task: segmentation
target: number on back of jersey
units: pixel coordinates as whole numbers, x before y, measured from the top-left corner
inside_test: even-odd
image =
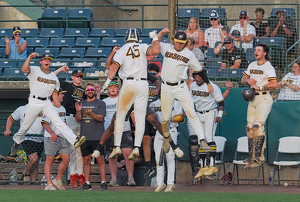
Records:
[[[140,52],[138,48],[139,48],[139,45],[134,45],[133,47],[129,47],[127,52],[126,55],[126,56],[130,56],[133,58],[131,59],[138,58],[140,56]]]

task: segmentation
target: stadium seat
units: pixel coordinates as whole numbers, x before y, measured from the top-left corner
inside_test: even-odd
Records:
[[[242,69],[229,69],[230,79],[231,80],[236,81],[240,81],[243,76],[243,71],[244,73],[245,69],[240,68]]]
[[[61,38],[63,36],[64,28],[42,28],[39,35],[38,34],[38,38]]]
[[[27,45],[27,58],[33,51],[34,53],[34,48],[32,47],[28,47]]]
[[[94,48],[98,47],[100,42],[100,38],[77,38],[74,45],[73,44],[73,48],[83,47],[86,48],[92,47]]]
[[[95,68],[97,62],[95,61],[98,59],[94,58],[90,58],[85,60],[80,58],[75,58],[70,62],[72,63],[68,66],[71,68],[78,68],[78,67],[82,69],[89,68]]]
[[[140,43],[152,44],[151,43],[151,38],[147,37],[140,37],[139,42]]]
[[[0,76],[2,76],[2,68],[0,68]]]
[[[97,37],[101,38],[106,37],[110,37],[110,38],[114,37],[115,32],[115,28],[93,28],[91,31],[91,32],[88,37],[90,38],[93,37]]]
[[[3,75],[6,79],[8,81],[24,81],[26,78],[24,74],[21,70],[20,68],[5,68],[3,74]]]
[[[38,59],[34,59],[36,60],[31,60],[29,64],[29,66],[40,66],[40,60]],[[23,64],[24,64],[25,60],[23,61],[18,61],[17,67],[20,68],[22,68]]]
[[[65,35],[64,33],[63,38],[76,38],[78,37],[87,38],[89,33],[89,29],[87,28],[66,28],[65,31]]]
[[[0,38],[0,48],[6,48],[6,45],[5,38]]]
[[[93,16],[92,9],[90,8],[70,8],[67,15],[67,27],[70,28],[87,28],[91,29],[94,28],[94,22],[92,21],[87,21],[89,20],[93,20]]]
[[[218,59],[210,59],[210,58],[206,61],[205,62],[206,65],[204,66],[207,68],[217,68],[217,69],[221,67],[221,63],[223,63]]]
[[[69,66],[70,60],[68,59],[63,60],[65,59],[53,59],[53,60],[50,65],[50,67],[55,69],[59,68],[63,66]]]
[[[291,7],[283,8],[285,7],[277,7],[275,8],[276,7],[272,8],[270,15],[271,16],[276,16],[276,12],[279,10],[285,10],[286,14],[286,16],[293,18],[295,18],[295,8]]]
[[[2,60],[4,61],[0,61],[0,67],[3,68],[16,68],[17,66],[17,61],[10,61]]]
[[[85,53],[84,58],[98,58],[96,59],[102,58],[106,58],[110,55],[111,51],[111,48],[88,48],[86,54]]]
[[[272,53],[271,62],[273,66],[277,66],[284,67],[285,61],[285,41],[284,37],[261,37],[259,41],[259,43],[265,43],[268,47],[272,49]]]
[[[101,43],[100,43],[99,47],[110,47],[119,46],[119,47],[123,46],[125,42],[124,43],[124,38],[120,38],[122,37],[118,38],[103,38]]]
[[[34,48],[39,47],[46,48],[48,46],[49,38],[29,38],[25,41],[27,41],[27,47],[29,47],[30,49],[30,47]]]
[[[115,35],[113,36],[116,37],[125,37],[126,35],[126,31],[127,33],[128,28],[118,28]],[[141,33],[141,29],[140,28],[136,28],[136,30],[140,33]]]
[[[71,48],[74,44],[75,38],[51,38],[49,43],[48,48],[63,48],[63,47],[67,48]]]
[[[106,59],[99,59],[97,63],[95,68],[98,69],[102,69],[100,70],[105,71],[106,67],[105,69]]]
[[[38,19],[38,25],[39,29],[44,28],[65,28],[65,23],[64,21],[66,17],[66,9],[64,8],[45,8],[41,18]],[[46,21],[43,21],[44,20]]]
[[[8,36],[10,40],[11,38],[12,40],[12,29],[0,29],[0,38],[5,38],[3,37]]]
[[[222,68],[219,76],[219,80],[229,80],[230,74],[230,72],[228,68],[224,68],[223,70]]]
[[[186,28],[184,30],[188,27],[190,17],[196,17],[198,19],[200,16],[200,9],[198,8],[179,8],[177,12],[176,13],[177,21],[177,25],[178,27],[182,27]]]
[[[23,29],[22,27],[21,32],[22,30],[22,34],[21,36],[26,39],[27,38],[37,38],[39,31],[39,29],[37,28],[25,29],[27,28]]]
[[[57,57],[59,52],[59,48],[36,48],[35,51],[37,53],[41,56],[40,57],[44,54],[52,54],[54,57],[55,58]]]
[[[61,52],[57,57],[58,58],[82,58],[84,54],[85,50],[85,48],[63,48],[62,47]]]
[[[218,54],[217,56],[214,52],[214,48],[209,48],[208,47],[207,52],[206,54],[208,59],[214,59],[218,58]]]
[[[5,53],[6,48],[0,48],[0,58],[4,58],[8,57],[6,55],[6,51]]]
[[[256,60],[254,54],[254,52],[255,48],[247,48],[246,51],[246,58],[249,64],[254,61]]]
[[[217,80],[219,77],[219,73],[217,68],[209,68],[211,69],[206,69],[207,71],[207,75],[210,80]]]
[[[94,79],[91,77],[98,77],[105,76],[103,75],[105,70],[104,71],[100,69],[96,69],[86,68],[85,70],[84,68],[85,79]]]
[[[162,29],[163,28],[145,28],[142,30],[142,34],[141,32],[140,37],[149,37],[149,32],[153,32],[151,31],[156,30],[158,34]]]

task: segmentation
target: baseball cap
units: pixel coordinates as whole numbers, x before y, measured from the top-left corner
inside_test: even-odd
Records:
[[[240,37],[241,35],[240,36],[240,32],[241,31],[235,30],[230,34],[235,37]]]
[[[176,33],[173,39],[174,39],[174,42],[182,43],[186,43],[186,38],[187,40],[186,33],[182,31],[180,31]]]
[[[276,14],[282,13],[286,13],[287,12],[283,9],[280,9],[276,11]]]
[[[228,36],[224,39],[224,43],[232,43],[233,41],[233,39],[229,36]]]
[[[54,56],[51,54],[43,54],[41,58],[41,60],[48,59],[50,59],[52,61]]]
[[[248,12],[246,11],[241,11],[239,15],[240,16],[245,16],[249,17]]]
[[[109,87],[111,86],[115,86],[119,87],[117,83],[113,81],[109,84],[108,88]]]
[[[75,70],[72,72],[72,76],[80,74],[79,75],[85,76],[85,74],[80,70]]]
[[[210,14],[209,19],[211,19],[216,18],[214,19],[219,18],[219,14],[214,10],[212,10],[212,12]]]
[[[14,26],[16,27],[13,27],[12,31],[13,29],[13,33],[17,32],[21,32],[21,30],[19,26]]]
[[[63,91],[62,88],[59,88],[58,94],[59,93],[64,93],[68,91]]]

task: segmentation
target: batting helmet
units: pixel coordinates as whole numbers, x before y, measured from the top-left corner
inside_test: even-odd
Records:
[[[200,72],[196,72],[194,71],[192,75],[194,79],[195,77],[195,75],[199,75],[201,78]],[[203,71],[207,74],[207,72],[206,68],[202,67]]]
[[[139,35],[138,31],[134,28],[131,28],[127,30],[125,37],[125,42],[132,41],[140,42],[139,41]]]
[[[253,100],[255,96],[255,89],[251,88],[249,89],[242,89],[241,93],[244,100],[248,102]]]

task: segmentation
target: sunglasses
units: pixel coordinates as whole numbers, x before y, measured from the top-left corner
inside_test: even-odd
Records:
[[[81,75],[75,75],[75,77],[79,78],[83,78],[83,76]]]
[[[14,36],[21,35],[21,33],[14,33]]]
[[[277,16],[284,15],[284,13],[278,13],[276,14]]]
[[[90,88],[86,89],[86,91],[95,91],[95,89],[93,88]]]
[[[225,42],[224,45],[228,44],[232,44],[229,42]]]
[[[217,18],[211,18],[210,21],[217,21]]]
[[[239,17],[239,19],[244,19],[244,20],[248,18],[246,17]]]

